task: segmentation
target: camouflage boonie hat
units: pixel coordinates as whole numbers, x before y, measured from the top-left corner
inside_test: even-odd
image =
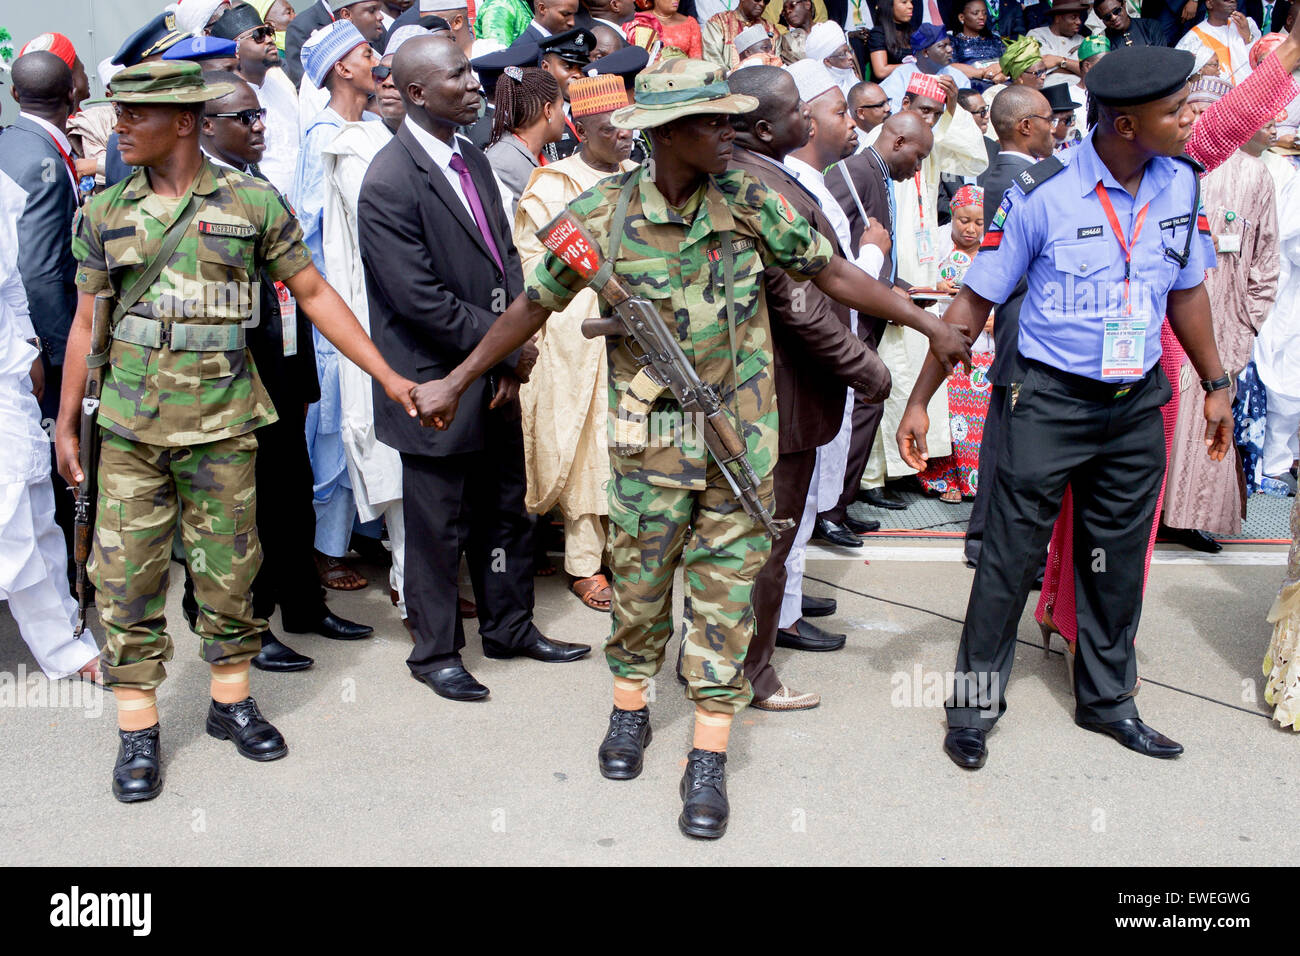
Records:
[[[225,96],[233,92],[235,88],[231,83],[205,83],[201,66],[193,61],[156,61],[136,65],[121,71],[112,78],[108,97],[90,102],[106,102],[148,104],[188,104],[205,102]]]
[[[645,129],[661,125],[687,116],[710,114],[743,114],[756,109],[760,102],[754,97],[731,92],[725,80],[726,70],[701,60],[676,57],[662,60],[654,66],[640,73],[635,80],[633,104],[615,111],[610,118],[613,126],[624,129]]]

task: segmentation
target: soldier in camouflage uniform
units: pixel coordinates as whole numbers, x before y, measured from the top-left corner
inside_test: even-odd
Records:
[[[778,194],[741,170],[727,171],[734,134],[727,116],[755,109],[755,98],[729,93],[722,70],[697,60],[678,58],[664,61],[637,77],[634,104],[612,114],[615,127],[650,130],[655,152],[649,165],[605,180],[569,204],[630,291],[654,304],[703,381],[714,386],[732,413],[769,507],[778,446],[771,332],[761,278],[765,266],[775,265],[852,306],[918,329],[931,337],[936,357],[950,365],[969,356],[964,337],[833,254],[831,245]],[[752,593],[756,576],[771,548],[762,526],[748,516],[689,424],[682,428],[675,400],[649,388],[626,343],[610,347],[611,487],[612,634],[604,649],[614,677],[614,708],[598,756],[601,773],[615,780],[638,776],[651,734],[645,685],[659,671],[671,633],[671,581],[680,566],[686,583],[683,674],[696,709],[694,744],[681,785],[683,807],[678,826],[688,835],[715,839],[725,832],[729,813],[724,778],[728,732],[734,716],[752,697],[742,666],[754,627]],[[465,387],[543,323],[551,312],[563,310],[584,280],[549,254],[528,281],[526,293],[505,312],[465,362],[444,380],[419,385],[413,393],[424,423],[445,428]],[[725,242],[729,243],[734,275],[731,317],[724,289]],[[622,194],[629,198],[621,228],[614,223]]]
[[[178,525],[200,608],[196,629],[212,675],[208,733],[232,741],[242,755],[255,760],[274,760],[288,753],[283,736],[262,717],[249,691],[248,670],[266,624],[253,616],[249,591],[261,558],[255,527],[254,430],[277,417],[243,341],[258,295],[255,279],[260,272],[285,283],[314,322],[352,358],[382,381],[390,396],[409,404],[410,383],[389,369],[346,306],[315,271],[294,214],[268,184],[212,163],[200,154],[198,134],[204,102],[231,93],[230,84],[205,85],[197,63],[145,63],[115,76],[112,94],[121,149],[128,162],[144,168],[88,203],[73,229],[79,303],[67,350],[63,402],[56,438],[61,473],[79,482],[77,410],[87,362],[94,295],[112,289],[117,299],[108,352],[91,360],[107,364],[98,423],[104,434],[98,476],[99,497],[91,575],[107,637],[102,656],[104,677],[118,699],[120,746],[112,780],[114,796],[123,801],[149,800],[162,790],[155,691],[173,654],[164,616],[172,542]],[[155,258],[162,268],[148,281]]]

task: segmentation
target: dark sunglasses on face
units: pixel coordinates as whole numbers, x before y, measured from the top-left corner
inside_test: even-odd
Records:
[[[273,38],[275,34],[274,29],[268,25],[264,25],[255,29],[244,35],[241,39],[249,39],[258,42],[266,42]]]
[[[876,109],[887,106],[890,100],[886,99],[876,103],[866,104],[861,104],[858,108],[859,110],[864,109]]]
[[[990,107],[986,106],[978,110],[969,111],[973,114],[971,115],[979,117],[987,115],[990,111]]]
[[[225,118],[238,119],[244,126],[251,127],[259,121],[265,121],[268,111],[264,108],[251,108],[239,111],[204,114],[209,118]]]
[[[376,66],[371,69],[372,76],[376,82],[382,82],[387,79],[391,74],[392,70],[390,66],[384,66]]]

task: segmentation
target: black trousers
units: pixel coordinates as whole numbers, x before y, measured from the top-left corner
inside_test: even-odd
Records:
[[[258,447],[255,465],[257,497],[257,527],[263,554],[262,564],[252,586],[253,613],[260,618],[269,618],[278,604],[286,627],[309,630],[328,613],[314,559],[315,514],[313,503],[313,476],[306,440],[302,403],[283,402],[276,406],[280,420],[257,431]]]
[[[479,630],[485,644],[505,648],[520,647],[539,634],[533,623],[534,591],[533,523],[524,506],[525,479],[522,431],[518,421],[507,421],[494,414],[486,450],[438,457],[402,453],[406,547],[405,586],[408,617],[417,642],[406,662],[413,673],[424,674],[456,662],[466,641],[459,611],[458,576],[461,551],[465,553],[478,609]]]
[[[872,447],[883,417],[883,402],[868,404],[855,392],[851,416],[852,421],[843,492],[835,505],[817,516],[839,524],[846,518],[848,505],[855,501],[860,489],[861,479],[869,459]],[[797,521],[802,509],[794,515]]]
[[[1010,675],[1021,616],[1068,483],[1074,495],[1074,556],[1078,639],[1075,675],[1076,717],[1085,720],[1111,721],[1138,716],[1131,694],[1137,678],[1134,640],[1141,612],[1146,548],[1165,467],[1164,433],[1160,407],[1171,397],[1170,385],[1158,366],[1123,396],[1104,398],[1105,387],[1031,362],[1016,400],[1010,388],[1004,400],[1001,455],[988,506],[988,517],[957,656],[955,691],[947,706],[948,726],[989,729],[1006,709],[1005,688]]]
[[[965,539],[965,556],[974,563],[978,563],[993,488],[996,478],[999,453],[999,443],[1002,437],[1003,423],[1008,391],[1006,386],[992,385],[990,401],[983,429],[978,461],[979,482],[974,499]]]

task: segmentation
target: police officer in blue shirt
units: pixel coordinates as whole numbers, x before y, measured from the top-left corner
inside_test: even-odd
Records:
[[[986,735],[1003,711],[1019,621],[1068,482],[1073,490],[1078,640],[1075,672],[1076,722],[1151,757],[1174,757],[1183,747],[1142,723],[1132,696],[1137,681],[1134,639],[1141,608],[1146,548],[1166,464],[1161,408],[1172,392],[1159,366],[1161,324],[1166,316],[1206,388],[1207,452],[1219,461],[1230,448],[1232,418],[1226,377],[1215,346],[1203,273],[1216,262],[1207,224],[1199,212],[1199,166],[1182,154],[1195,117],[1187,105],[1187,81],[1195,58],[1170,48],[1124,48],[1108,54],[1084,79],[1097,108],[1098,123],[1064,162],[1054,156],[1022,171],[1000,206],[946,319],[974,335],[1025,275],[1030,289],[1020,312],[1019,349],[1027,370],[1021,383],[1010,387],[988,520],[957,657],[957,683],[947,706],[946,752],[959,766],[977,770],[987,759]],[[927,358],[897,433],[902,456],[914,467],[925,467],[926,405],[944,372]]]

